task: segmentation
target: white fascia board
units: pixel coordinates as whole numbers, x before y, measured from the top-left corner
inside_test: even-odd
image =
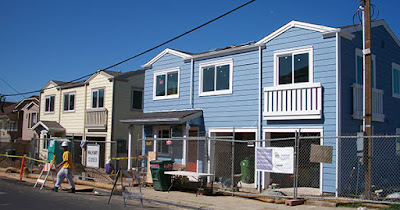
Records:
[[[40,125],[45,128],[45,130],[49,131],[49,128],[43,123],[41,122],[43,121],[40,121],[38,122],[30,129],[34,130]]]
[[[98,75],[100,74],[104,76],[108,79],[110,80],[114,78],[115,77],[111,75],[106,73],[106,72],[99,70],[98,71],[92,74],[85,82],[85,84],[87,84],[92,80]]]
[[[325,26],[307,23],[293,20],[270,34],[257,42],[256,45],[260,45],[264,44],[268,42],[287,31],[288,30],[295,27],[304,29],[311,30],[319,32],[323,34],[334,33],[336,33],[340,31],[340,29]]]
[[[168,48],[167,48],[164,50],[148,62],[146,64],[142,65],[142,68],[149,68],[158,60],[166,54],[168,53],[182,58],[184,60],[190,59],[193,56],[189,54],[188,54],[175,50]]]

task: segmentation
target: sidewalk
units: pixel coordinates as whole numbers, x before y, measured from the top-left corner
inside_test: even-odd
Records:
[[[297,209],[332,209],[332,207],[328,207],[307,205],[293,206],[289,207],[284,204],[269,203],[252,199],[245,198],[234,196],[212,196],[202,195],[196,196],[195,192],[182,192],[178,191],[164,192],[156,191],[151,187],[142,187],[142,191],[144,202],[158,202],[176,206],[176,207],[192,209],[217,209],[215,210],[224,209],[280,209],[284,208]],[[98,187],[76,184],[77,194],[80,191],[91,191],[98,188],[100,192],[110,192],[110,189],[102,189]],[[10,178],[17,180],[19,179],[19,174],[13,173],[5,173],[4,170],[0,170],[0,176]],[[31,183],[33,186],[37,179],[23,177],[23,181]],[[47,181],[45,187],[47,190],[53,186],[53,181]],[[61,187],[69,188],[69,185],[64,183]],[[354,209],[354,208],[341,208],[341,210]],[[138,188],[135,187],[134,191],[138,193]],[[39,190],[41,185],[38,184],[37,190]]]

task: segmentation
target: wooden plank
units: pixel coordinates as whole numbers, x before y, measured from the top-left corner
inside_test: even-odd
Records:
[[[150,161],[152,161],[157,159],[157,155],[155,151],[149,151],[147,157],[148,155],[147,160],[147,173],[145,181],[147,183],[153,183],[151,174],[150,165]]]

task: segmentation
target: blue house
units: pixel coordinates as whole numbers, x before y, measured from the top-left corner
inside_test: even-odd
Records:
[[[144,112],[121,122],[132,125],[143,125],[144,137],[151,138],[162,138],[200,136],[234,136],[236,140],[271,139],[293,137],[295,132],[300,130],[303,136],[327,136],[355,135],[362,130],[362,34],[360,26],[350,26],[335,28],[296,21],[291,21],[259,41],[196,54],[170,49],[166,49],[145,64]],[[400,127],[400,113],[396,109],[400,104],[400,42],[384,21],[372,22],[373,85],[373,111],[374,133],[392,134],[398,132]],[[315,163],[299,169],[300,177],[309,177],[300,181],[302,186],[318,188],[321,193],[327,192],[340,194],[348,183],[341,177],[348,177],[351,172],[350,161],[356,162],[356,144],[335,138],[315,138],[300,143],[304,150],[309,150],[311,144],[333,146],[332,163]],[[224,171],[230,171],[230,145],[216,142],[206,145],[205,141],[179,141],[169,145],[164,141],[156,141],[152,144],[143,144],[143,152],[157,151],[159,159],[172,159],[176,162],[187,165],[189,170],[193,171],[214,173],[218,177],[223,176]],[[235,154],[254,156],[254,147],[238,148]],[[291,142],[269,141],[268,145],[255,146],[274,146],[291,145]],[[262,174],[264,188],[268,185],[268,174]],[[392,145],[394,158],[399,161],[399,156],[396,156],[396,145]]]

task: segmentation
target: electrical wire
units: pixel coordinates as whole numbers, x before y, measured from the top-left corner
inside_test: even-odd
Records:
[[[1,77],[0,76],[0,80],[1,80],[9,87],[13,90],[19,94],[17,95],[21,95],[21,97],[25,98],[25,95],[21,93],[14,88],[7,82]]]
[[[119,65],[128,61],[132,59],[140,56],[156,49],[175,40],[188,34],[209,24],[233,12],[257,0],[251,0],[215,18],[190,30],[183,33],[156,46],[149,49],[129,58],[117,63],[105,68],[100,70],[100,71],[104,71]],[[51,87],[43,89],[32,91],[16,94],[8,94],[0,95],[4,97],[7,96],[14,96],[26,94],[34,93],[49,89],[66,85],[82,79],[86,77],[88,77],[97,72],[98,71],[95,72],[84,76],[77,79],[75,79],[65,83]]]

